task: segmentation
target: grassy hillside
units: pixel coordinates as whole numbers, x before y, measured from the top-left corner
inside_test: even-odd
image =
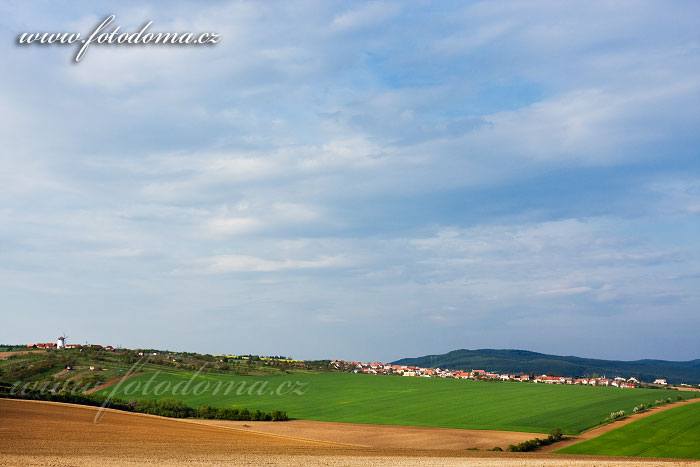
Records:
[[[284,410],[293,418],[326,421],[522,431],[547,433],[557,425],[570,435],[600,424],[612,411],[623,410],[631,412],[633,406],[669,395],[672,391],[647,389],[625,390],[616,388],[542,385],[521,383],[483,382],[464,380],[438,379],[367,375],[346,373],[320,373],[298,372],[268,376],[243,376],[210,374],[195,376],[185,373],[144,374],[133,378],[119,388],[109,388],[103,391],[124,399],[154,397],[154,392],[160,392],[158,398],[178,397],[194,408],[205,404],[224,407],[244,407],[266,411],[277,409]],[[265,383],[260,395],[233,391],[229,395],[211,393],[217,383],[231,384],[245,383],[246,388],[257,382],[256,390]],[[280,395],[274,394],[274,390],[282,385],[288,389],[298,383],[301,394],[290,392]],[[148,395],[138,394],[137,386],[143,387],[150,380]],[[178,396],[190,378],[189,393]],[[165,389],[179,387],[175,395]]]
[[[700,459],[700,403],[694,403],[649,416],[626,425],[593,439],[556,451],[561,453],[621,456],[664,457]]]
[[[503,372],[521,372],[539,374],[548,374],[566,376],[605,375],[609,377],[621,376],[627,378],[634,376],[643,381],[650,382],[657,378],[665,378],[671,383],[700,384],[700,359],[684,362],[677,362],[657,360],[620,361],[592,359],[569,356],[561,356],[542,354],[523,350],[495,349],[466,350],[462,349],[439,355],[430,355],[414,358],[405,358],[392,363],[402,365],[410,365],[428,367],[433,365],[437,367],[462,370],[481,369]]]

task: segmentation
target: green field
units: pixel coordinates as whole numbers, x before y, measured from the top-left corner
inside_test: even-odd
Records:
[[[556,451],[560,453],[620,456],[655,457],[664,457],[700,459],[700,402],[675,408],[638,420],[590,440]]]
[[[565,386],[524,383],[510,383],[337,373],[317,373],[299,372],[269,376],[246,376],[211,374],[199,375],[191,381],[188,394],[175,396],[165,388],[178,384],[181,390],[193,374],[180,372],[161,372],[156,375],[148,373],[132,378],[119,388],[113,387],[103,390],[101,394],[112,394],[121,399],[177,397],[193,407],[205,405],[265,410],[285,410],[291,418],[325,421],[519,431],[547,433],[555,426],[561,427],[566,434],[574,434],[599,424],[613,411],[624,410],[630,413],[635,405],[678,394],[674,391],[647,389],[624,389],[600,387]],[[265,383],[263,394],[236,394],[236,388],[229,395],[211,394],[216,383],[230,383],[251,385],[256,382],[255,390]],[[303,395],[292,392],[280,395],[270,393],[279,385],[303,383]],[[132,392],[150,380],[152,381],[147,395]],[[199,383],[199,391],[209,382],[209,391],[196,395],[192,393]],[[154,388],[162,392],[155,396]],[[291,387],[283,386],[283,392]]]

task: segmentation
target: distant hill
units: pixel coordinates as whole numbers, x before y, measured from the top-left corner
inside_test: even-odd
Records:
[[[583,358],[572,356],[560,356],[543,354],[524,350],[496,349],[488,349],[470,350],[462,349],[439,355],[430,355],[413,358],[404,358],[391,363],[395,364],[426,367],[437,367],[456,370],[484,369],[499,372],[560,375],[560,376],[591,376],[596,372],[599,376],[614,377],[619,376],[627,378],[634,376],[642,381],[651,382],[658,378],[663,378],[673,384],[685,383],[690,384],[700,384],[700,359],[683,362],[656,360],[617,361]]]

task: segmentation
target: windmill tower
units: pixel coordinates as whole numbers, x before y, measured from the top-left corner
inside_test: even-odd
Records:
[[[66,337],[64,332],[63,335],[58,337],[57,346],[57,348],[65,348],[65,342],[68,336],[67,335]]]

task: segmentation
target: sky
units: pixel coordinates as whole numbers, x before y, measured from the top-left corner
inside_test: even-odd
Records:
[[[66,332],[68,342],[219,353],[388,361],[464,348],[518,348],[554,354],[629,360],[647,358],[682,360],[700,359],[700,4],[696,1],[335,2],[299,1],[126,2],[17,2],[0,4],[0,249],[0,343],[47,342]],[[154,32],[216,32],[220,42],[211,46],[92,45],[80,63],[73,62],[78,46],[16,44],[22,32],[79,32],[86,36],[110,13],[124,32],[135,32],[150,20]]]

